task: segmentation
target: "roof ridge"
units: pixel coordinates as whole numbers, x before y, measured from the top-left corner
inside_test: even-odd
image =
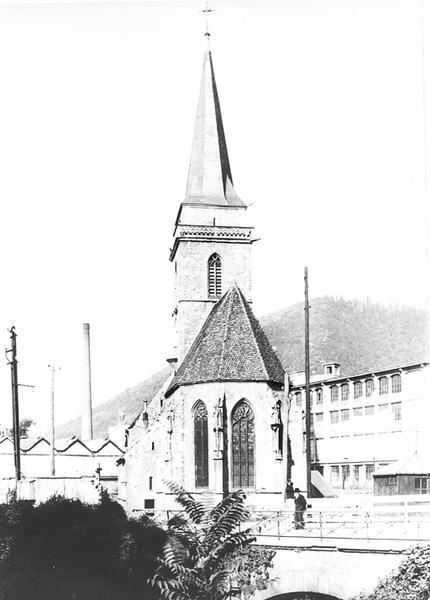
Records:
[[[238,292],[239,298],[243,306],[246,317],[252,332],[254,341],[257,347],[259,359],[263,366],[263,370],[268,379],[269,377],[269,373],[265,362],[258,342],[255,336],[254,327],[247,309],[248,309],[247,302],[240,288],[235,284]]]
[[[227,316],[225,325],[224,330],[222,346],[221,351],[221,359],[218,364],[217,373],[217,377],[219,378],[223,363],[224,363],[224,353],[226,342],[228,332],[230,323],[230,318],[232,307],[232,294],[227,291],[226,296],[228,301]]]

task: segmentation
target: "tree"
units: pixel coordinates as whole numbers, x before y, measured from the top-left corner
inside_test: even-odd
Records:
[[[25,417],[27,418],[20,419],[19,430],[20,438],[23,438],[28,437],[28,432],[31,427],[36,424],[34,420],[31,418]],[[14,436],[14,428],[12,427],[8,432],[9,436],[12,437]]]
[[[246,568],[246,554],[251,548],[251,543],[255,540],[249,528],[241,531],[240,526],[249,519],[250,514],[245,505],[245,494],[241,491],[235,492],[225,497],[218,505],[211,509],[196,500],[179,485],[168,483],[169,488],[176,494],[176,501],[183,507],[186,516],[175,515],[168,523],[167,530],[168,536],[158,568],[150,583],[159,590],[160,597],[165,600],[223,600],[231,596],[232,582],[241,586],[250,583],[249,570],[264,564],[268,566],[274,553],[269,558],[266,552],[259,555],[257,548],[252,546],[254,558]],[[248,593],[254,591],[257,586],[248,585]]]

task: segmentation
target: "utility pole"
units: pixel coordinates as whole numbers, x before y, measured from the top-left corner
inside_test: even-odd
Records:
[[[312,498],[311,467],[311,416],[310,393],[310,368],[309,335],[309,307],[308,284],[308,268],[304,267],[304,284],[305,304],[304,308],[305,312],[305,391],[306,395],[305,410],[306,445],[306,480],[307,494],[308,498]]]
[[[11,380],[12,402],[13,430],[14,455],[15,473],[16,483],[21,479],[20,448],[19,412],[18,391],[17,356],[16,334],[14,325],[10,330],[11,348],[6,351],[6,356],[11,369]],[[11,359],[7,358],[9,353],[11,354]]]
[[[50,435],[51,457],[51,476],[55,476],[55,374],[56,368],[52,365],[48,365],[51,371],[51,424]]]

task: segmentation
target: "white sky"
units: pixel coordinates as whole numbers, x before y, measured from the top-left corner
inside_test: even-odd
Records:
[[[34,416],[41,432],[48,427],[49,362],[62,366],[57,387],[58,423],[81,412],[81,323],[91,322],[94,402],[98,404],[163,367],[170,339],[171,275],[168,257],[174,217],[184,195],[204,44],[203,2],[196,0],[162,0],[151,2],[0,2],[0,183],[3,292],[0,297],[0,347],[9,345],[7,329],[14,322],[18,333],[20,382],[37,385],[34,392],[21,388],[21,416]],[[236,192],[248,203],[260,240],[254,247],[254,305],[258,316],[302,300],[304,264],[309,265],[311,296],[328,294],[426,306],[427,290],[423,73],[430,73],[427,45],[423,69],[423,29],[428,37],[430,7],[417,0],[213,0],[212,50]],[[0,364],[0,422],[11,423],[9,370],[4,359]]]

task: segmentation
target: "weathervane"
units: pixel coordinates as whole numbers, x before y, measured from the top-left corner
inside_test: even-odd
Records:
[[[204,13],[206,17],[206,27],[205,38],[206,36],[209,42],[210,35],[209,26],[209,15],[213,12],[215,12],[215,9],[210,8],[208,3],[207,1],[204,10],[198,11]]]

